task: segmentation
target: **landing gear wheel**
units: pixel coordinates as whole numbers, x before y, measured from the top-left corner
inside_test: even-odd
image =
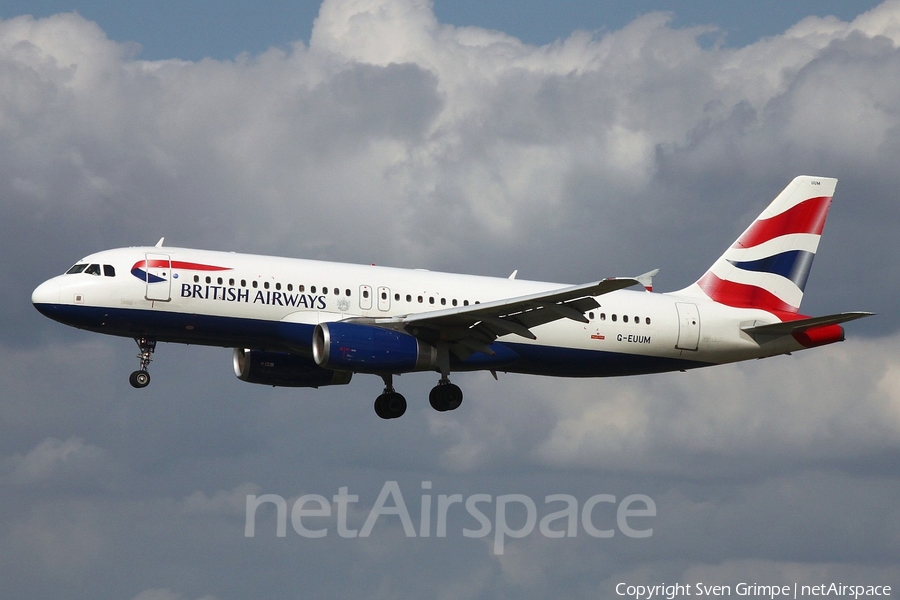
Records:
[[[156,347],[156,340],[149,339],[145,337],[135,338],[135,341],[139,347],[140,353],[138,356],[140,363],[139,369],[131,374],[129,378],[129,382],[133,387],[138,389],[146,387],[150,381],[150,377],[147,368],[152,359],[152,355]]]
[[[132,373],[129,378],[129,382],[133,387],[138,389],[146,387],[150,381],[150,376],[148,372],[144,370],[139,370]]]
[[[396,392],[385,392],[376,398],[374,405],[375,411],[378,416],[383,419],[391,419],[401,417],[405,412],[407,407],[407,403],[404,397],[400,394]]]
[[[429,398],[429,402],[434,409],[440,412],[455,410],[461,405],[463,398],[462,390],[454,384],[447,382],[441,382],[430,391]]]

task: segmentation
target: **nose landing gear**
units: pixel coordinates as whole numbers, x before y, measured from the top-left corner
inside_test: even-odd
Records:
[[[156,340],[152,340],[144,337],[134,339],[140,350],[138,357],[140,361],[140,368],[132,373],[129,378],[129,383],[135,388],[143,388],[149,385],[150,377],[147,368],[152,359],[152,355],[156,347]]]

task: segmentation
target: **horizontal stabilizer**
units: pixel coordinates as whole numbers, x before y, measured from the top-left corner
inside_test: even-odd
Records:
[[[874,315],[876,313],[857,311],[823,316],[806,318],[784,322],[759,325],[749,325],[741,327],[742,331],[752,335],[763,335],[780,336],[803,332],[815,328],[830,325],[834,325]]]

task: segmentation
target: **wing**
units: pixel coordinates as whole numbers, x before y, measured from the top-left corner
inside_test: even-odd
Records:
[[[488,345],[502,335],[514,334],[529,339],[537,339],[531,329],[543,324],[565,318],[585,323],[589,322],[584,313],[600,306],[594,297],[639,284],[636,278],[609,278],[600,281],[484,303],[384,319],[357,318],[348,321],[366,322],[404,330],[423,341],[448,343],[454,353],[462,359],[475,352],[483,352],[489,355],[495,354]]]

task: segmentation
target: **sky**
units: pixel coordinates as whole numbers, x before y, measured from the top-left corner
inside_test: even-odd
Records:
[[[177,3],[7,2],[0,6],[0,370],[0,577],[6,598],[180,600],[298,597],[453,598],[618,598],[616,584],[713,583],[898,585],[900,581],[900,318],[897,313],[900,132],[900,2],[685,3],[489,3],[410,0],[327,0],[322,4]],[[455,375],[466,401],[453,413],[436,413],[424,400],[437,375],[412,373],[394,381],[410,403],[403,419],[382,422],[371,410],[381,379],[359,375],[347,386],[301,391],[250,385],[233,378],[230,350],[160,344],[150,368],[154,382],[138,392],[126,382],[137,363],[135,343],[70,329],[41,317],[30,305],[31,289],[95,250],[156,243],[353,262],[576,283],[661,269],[654,289],[675,290],[695,281],[794,175],[837,176],[838,188],[803,301],[807,315],[866,309],[879,315],[846,325],[847,342],[783,357],[688,372],[616,379],[574,380],[478,373]],[[514,530],[528,524],[525,498],[535,503],[538,522],[561,507],[559,496],[573,497],[580,511],[594,500],[593,525],[615,535],[595,538],[578,518],[573,537],[555,537],[540,530],[495,542],[501,521]],[[410,537],[400,516],[384,513],[367,536],[343,537],[341,525],[360,531],[391,489],[401,492],[417,534]],[[247,496],[284,498],[289,515],[281,538],[274,504],[261,507],[247,536]],[[631,497],[649,498],[655,511],[626,520],[647,537],[627,536],[616,512]],[[441,496],[465,499],[447,512],[446,536],[438,536],[436,516],[423,536],[421,515],[434,515]],[[466,536],[480,526],[463,502],[483,497],[490,534]],[[333,503],[330,516],[303,516],[319,496]],[[304,537],[294,525],[292,507],[321,538]],[[341,522],[336,497],[357,496]]]

